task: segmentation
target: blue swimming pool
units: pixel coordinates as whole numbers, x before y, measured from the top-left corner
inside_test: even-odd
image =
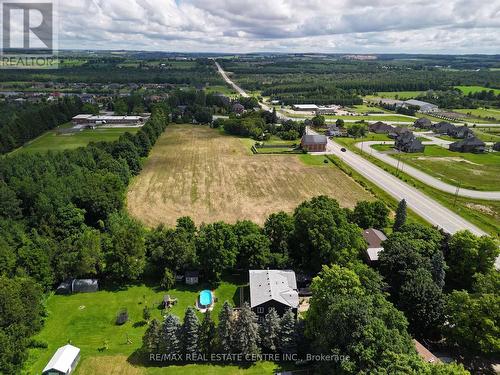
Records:
[[[200,299],[200,305],[209,307],[212,303],[212,294],[210,290],[204,290],[200,292],[199,301]]]

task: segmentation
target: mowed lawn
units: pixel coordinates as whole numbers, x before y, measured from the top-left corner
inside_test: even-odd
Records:
[[[88,145],[90,142],[109,141],[117,140],[121,135],[127,132],[134,134],[140,129],[138,128],[101,128],[103,129],[85,130],[77,133],[65,134],[59,134],[55,131],[50,131],[45,133],[41,136],[28,143],[22,147],[14,151],[13,153],[26,152],[32,153],[41,152],[46,152],[50,150],[59,151],[69,149],[74,149]]]
[[[500,153],[495,152],[484,154],[463,153],[453,152],[438,146],[426,146],[424,153],[406,154],[398,154],[404,162],[444,181],[456,185],[460,184],[464,188],[480,190],[500,190]]]
[[[459,89],[464,95],[468,95],[470,93],[474,93],[484,91],[488,91],[493,90],[495,94],[496,95],[500,94],[500,89],[488,88],[489,87],[479,86],[455,86],[455,88]]]
[[[43,329],[35,338],[47,342],[48,349],[31,349],[26,368],[26,374],[39,374],[59,347],[70,342],[81,349],[82,359],[77,371],[77,375],[100,374],[168,374],[204,373],[237,373],[238,367],[232,367],[232,372],[221,372],[213,370],[219,366],[176,366],[169,370],[152,367],[152,369],[136,363],[130,357],[142,344],[142,337],[147,327],[144,323],[142,315],[145,306],[151,307],[152,316],[161,320],[162,312],[158,307],[165,294],[178,299],[178,304],[168,311],[182,319],[186,308],[194,305],[200,291],[208,288],[207,284],[190,287],[178,284],[175,290],[164,291],[145,285],[138,285],[116,290],[103,290],[96,293],[78,294],[67,296],[54,295],[49,297],[47,304],[48,315]],[[223,281],[214,292],[217,299],[212,316],[216,321],[224,301],[239,301],[239,289],[237,283]],[[129,321],[120,327],[115,324],[116,312],[125,307],[129,314]],[[274,364],[260,363],[255,368],[265,367],[274,368]],[[106,340],[110,349],[102,350]],[[251,367],[249,374],[256,373]],[[231,367],[220,367],[229,370]]]
[[[127,194],[127,204],[129,212],[149,226],[155,226],[161,223],[173,225],[180,216],[191,216],[197,224],[219,221],[233,223],[238,220],[247,219],[262,224],[269,214],[282,210],[290,212],[300,203],[316,195],[327,195],[337,199],[343,207],[352,207],[360,200],[372,200],[373,196],[348,176],[332,164],[310,165],[302,162],[299,155],[253,155],[250,150],[249,140],[225,135],[219,131],[202,126],[184,125],[170,125],[157,142],[140,175],[132,183]]]
[[[477,108],[475,109],[454,109],[453,111],[480,118],[493,118],[496,120],[500,121],[500,109],[493,109]]]

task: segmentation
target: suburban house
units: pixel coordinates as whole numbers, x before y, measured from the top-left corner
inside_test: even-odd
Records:
[[[394,131],[394,127],[392,126],[379,121],[370,125],[369,126],[369,131],[374,133],[381,134],[388,134]]]
[[[500,151],[500,142],[496,142],[492,147],[492,150],[496,151]]]
[[[387,238],[384,233],[379,230],[372,228],[370,228],[363,231],[363,236],[368,245],[366,252],[366,258],[369,263],[377,263],[379,258],[379,252],[383,251],[382,242],[388,239]]]
[[[258,317],[259,321],[262,321],[270,308],[274,308],[281,317],[290,308],[296,315],[299,304],[299,297],[295,272],[290,270],[249,270],[249,276],[250,298],[250,306],[253,311]]]
[[[399,127],[393,127],[392,131],[388,133],[388,137],[392,139],[395,139],[400,135],[404,133],[411,132],[407,127],[397,126]]]
[[[425,362],[430,363],[437,363],[441,362],[441,360],[433,354],[424,346],[421,343],[414,339],[413,341],[414,343],[415,348],[418,354]]]
[[[470,136],[466,138],[456,142],[449,145],[449,151],[461,152],[482,153],[486,151],[486,144],[475,136]]]
[[[442,121],[444,122],[435,123],[432,127],[432,131],[435,133],[440,134],[448,134],[453,131],[454,131],[455,127],[456,126],[452,124],[447,122]]]
[[[464,139],[465,138],[474,135],[472,130],[466,126],[463,126],[459,127],[455,127],[448,132],[448,135],[454,138]]]
[[[334,124],[335,125],[329,125],[327,131],[326,129],[325,135],[328,137],[336,137],[344,135],[340,128],[336,127],[338,126]]]
[[[431,129],[432,127],[432,122],[427,118],[420,118],[415,121],[414,126],[415,128],[426,129]]]
[[[236,113],[236,114],[240,114],[244,113],[245,109],[245,108],[242,104],[238,103],[234,103],[232,106],[232,111]]]
[[[67,295],[75,293],[90,293],[97,292],[99,289],[98,279],[71,279],[63,282],[58,286],[56,290],[56,294],[61,295]]]
[[[419,107],[419,111],[425,113],[437,111],[439,108],[438,106],[431,103],[413,99],[409,99],[411,100],[406,100],[404,103],[405,106],[414,106]]]
[[[199,283],[199,272],[197,271],[186,271],[185,274],[185,283],[188,285],[195,285]]]
[[[58,349],[54,355],[48,363],[43,370],[42,375],[67,375],[73,373],[77,365],[80,358],[80,349],[69,344]]]
[[[302,138],[301,143],[302,148],[307,151],[310,152],[325,152],[328,140],[326,136],[322,135],[309,134],[305,134]]]
[[[412,132],[408,131],[409,132],[404,132],[397,137],[395,141],[395,148],[400,151],[408,153],[415,153],[424,151],[425,147],[420,140],[416,138],[416,137]]]

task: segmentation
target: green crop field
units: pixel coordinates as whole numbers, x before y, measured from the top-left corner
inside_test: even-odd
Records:
[[[492,109],[478,108],[476,109],[455,109],[452,111],[456,112],[470,115],[475,117],[482,118],[491,118],[500,121],[500,109]]]
[[[172,368],[148,367],[136,361],[133,354],[142,346],[142,337],[147,327],[142,317],[142,312],[145,306],[151,307],[152,317],[160,319],[165,312],[158,307],[165,293],[178,299],[178,303],[168,311],[182,318],[186,308],[194,305],[200,291],[208,288],[208,285],[188,286],[179,284],[174,290],[162,291],[153,286],[139,285],[116,289],[102,290],[96,293],[77,294],[68,296],[51,295],[47,301],[48,316],[43,329],[35,339],[48,343],[48,349],[31,349],[26,368],[26,374],[39,374],[57,349],[69,342],[80,348],[82,357],[76,375],[103,374],[218,374],[272,374],[277,365],[264,361],[246,369],[235,366],[192,365],[182,366],[173,366]],[[239,302],[239,292],[238,283],[223,281],[214,292],[218,301],[215,305],[213,315],[216,321],[224,301]],[[120,327],[114,323],[118,311],[123,308],[127,308],[130,320]],[[106,341],[109,349],[103,349]]]
[[[89,130],[85,130],[77,133],[65,134],[58,134],[57,131],[50,131],[45,133],[41,136],[28,143],[22,147],[12,152],[14,153],[25,152],[33,153],[40,152],[46,152],[50,150],[57,151],[68,149],[73,149],[86,146],[91,142],[106,141],[112,141],[117,139],[124,133],[129,132],[133,134],[137,132],[140,128],[101,128],[103,129]]]
[[[488,91],[492,90],[494,91],[496,95],[500,94],[500,89],[495,89],[482,86],[456,86],[454,87],[458,89],[461,91],[466,95],[470,93],[472,93],[484,91]]]

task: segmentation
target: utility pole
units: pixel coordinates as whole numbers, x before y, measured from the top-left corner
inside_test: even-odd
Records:
[[[461,182],[459,181],[458,180],[458,185],[456,189],[455,198],[454,196],[454,201],[453,205],[456,206],[456,204],[459,192],[461,186]]]

